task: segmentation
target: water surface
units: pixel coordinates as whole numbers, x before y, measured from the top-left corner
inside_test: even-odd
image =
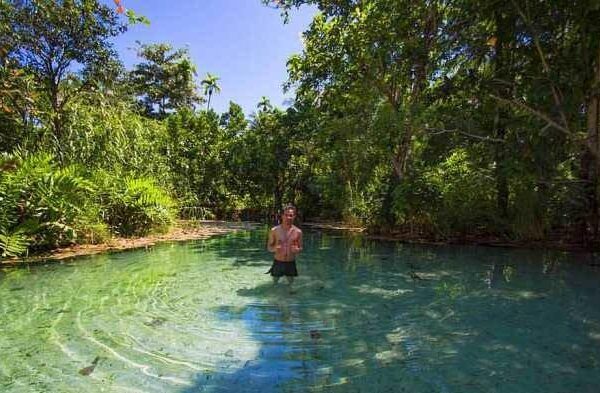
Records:
[[[304,252],[298,262],[300,277],[291,289],[284,283],[274,286],[266,273],[272,261],[264,250],[266,231],[253,231],[193,242],[160,245],[152,249],[81,258],[66,263],[0,271],[0,392],[306,392],[597,392],[600,385],[600,272],[589,255],[468,247],[436,247],[412,246],[307,231]]]

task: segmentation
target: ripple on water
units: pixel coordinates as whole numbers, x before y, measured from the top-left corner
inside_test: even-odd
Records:
[[[0,279],[0,313],[3,323],[0,339],[0,391],[129,391],[134,392],[259,391],[263,392],[348,391],[464,392],[561,391],[595,392],[600,380],[600,324],[598,272],[583,271],[582,266],[564,263],[547,276],[537,254],[518,252],[519,266],[511,253],[493,254],[496,250],[416,247],[346,239],[308,232],[303,256],[298,261],[300,275],[291,289],[284,282],[274,286],[266,274],[271,259],[263,250],[263,231],[157,248],[89,258],[82,262],[6,272]],[[505,274],[504,262],[510,263],[510,276]]]

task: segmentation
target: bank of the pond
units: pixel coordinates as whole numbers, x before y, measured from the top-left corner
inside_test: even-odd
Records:
[[[104,243],[96,244],[78,244],[24,257],[18,257],[6,259],[0,261],[0,266],[17,266],[25,264],[32,264],[50,261],[57,261],[75,257],[91,255],[108,252],[116,252],[131,249],[151,247],[157,243],[168,241],[181,241],[201,239],[245,229],[254,229],[258,224],[246,222],[208,221],[191,221],[179,220],[166,234],[155,234],[144,237],[132,238],[113,238]]]
[[[600,245],[591,243],[587,244],[565,240],[560,234],[556,234],[544,240],[520,240],[504,238],[487,234],[479,234],[451,237],[447,237],[443,239],[437,239],[419,234],[405,232],[377,233],[367,230],[369,228],[350,225],[342,222],[307,222],[300,224],[305,227],[321,230],[342,231],[352,233],[359,233],[360,235],[370,239],[379,240],[397,241],[414,244],[433,245],[472,245],[492,247],[520,248],[525,249],[545,249],[574,252],[596,252],[600,250]]]

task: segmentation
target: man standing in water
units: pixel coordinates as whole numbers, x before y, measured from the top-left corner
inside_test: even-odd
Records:
[[[274,283],[278,282],[281,276],[286,276],[290,285],[293,283],[294,277],[298,275],[295,261],[296,255],[302,251],[302,231],[297,227],[293,223],[296,216],[296,208],[292,205],[288,205],[282,210],[281,224],[271,229],[268,240],[267,250],[274,253],[274,262],[269,272],[273,278]]]

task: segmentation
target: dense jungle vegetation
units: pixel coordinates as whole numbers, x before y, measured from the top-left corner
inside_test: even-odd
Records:
[[[210,106],[211,97],[219,92],[219,76],[208,74],[201,81],[187,51],[162,43],[143,43],[138,47],[139,63],[126,70],[110,42],[134,23],[148,23],[143,16],[93,0],[0,0],[0,256],[5,257],[77,242],[101,242],[112,236],[136,236],[167,229],[178,215],[208,218],[257,218],[289,201],[297,204],[304,219],[332,219],[361,224],[375,231],[442,240],[472,236],[491,236],[511,240],[566,241],[592,247],[599,242],[600,0],[449,1],[357,0],[263,0],[265,5],[281,9],[284,22],[297,8],[310,3],[320,10],[303,36],[304,51],[289,58],[287,88],[296,91],[296,99],[288,109],[274,108],[265,96],[250,115],[232,101],[227,112],[218,114]]]

